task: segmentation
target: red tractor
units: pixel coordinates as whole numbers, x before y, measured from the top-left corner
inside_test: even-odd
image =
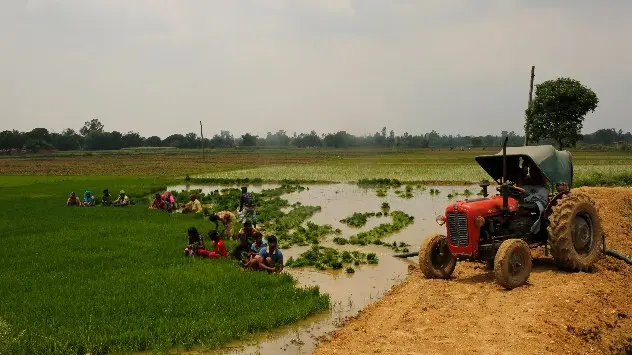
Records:
[[[437,224],[446,225],[446,235],[436,235],[425,240],[419,251],[420,266],[426,278],[451,278],[457,260],[481,261],[493,268],[497,282],[506,289],[512,289],[527,283],[532,267],[532,260],[530,249],[543,246],[547,255],[549,250],[559,268],[570,271],[589,270],[602,255],[601,222],[593,202],[587,195],[570,190],[573,176],[573,167],[570,152],[560,151],[551,146],[506,147],[507,137],[500,152],[495,155],[477,156],[476,161],[497,183],[497,195],[490,196],[487,190],[490,183],[485,180],[480,183],[482,198],[458,201],[447,206],[444,215],[437,216]]]

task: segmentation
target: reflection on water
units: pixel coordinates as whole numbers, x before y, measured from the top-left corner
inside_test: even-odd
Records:
[[[235,342],[213,352],[219,354],[279,354],[311,354],[320,338],[330,333],[347,317],[354,316],[363,308],[380,297],[394,285],[405,278],[409,263],[416,263],[416,258],[402,259],[393,257],[393,251],[386,247],[373,245],[363,247],[350,245],[334,247],[343,250],[359,250],[365,253],[372,252],[376,253],[380,260],[379,265],[367,265],[357,266],[355,274],[346,274],[344,270],[332,271],[317,271],[313,269],[284,269],[297,279],[300,286],[319,286],[321,291],[330,295],[332,304],[330,311],[282,328],[276,331],[254,336],[249,340]],[[391,223],[391,217],[371,217],[365,227],[359,228],[348,227],[338,221],[356,212],[379,212],[382,202],[389,202],[391,211],[400,210],[415,217],[415,222],[393,236],[383,239],[387,242],[395,241],[410,244],[409,251],[417,251],[424,238],[435,233],[445,233],[445,227],[438,226],[435,221],[435,217],[442,212],[448,202],[447,195],[454,190],[461,192],[466,188],[476,192],[479,187],[434,187],[442,192],[438,195],[434,196],[415,188],[413,199],[406,199],[395,196],[392,189],[386,197],[377,197],[374,189],[367,189],[348,184],[308,185],[309,189],[301,192],[295,192],[284,196],[290,203],[299,202],[305,205],[316,205],[322,207],[322,211],[313,216],[312,221],[318,224],[330,224],[335,228],[340,228],[346,238],[356,233],[368,230],[382,223]],[[283,251],[285,258],[296,257],[309,247],[293,247]],[[188,189],[201,189],[205,193],[226,187],[212,186],[198,186],[190,185]],[[277,187],[278,185],[267,184],[248,188],[254,192]],[[321,244],[327,246],[334,246],[330,238]],[[172,186],[169,190],[182,190],[185,186]]]

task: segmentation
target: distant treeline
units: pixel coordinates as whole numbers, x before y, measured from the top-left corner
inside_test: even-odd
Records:
[[[204,148],[260,147],[312,147],[345,148],[359,147],[370,148],[448,148],[471,147],[499,147],[504,136],[509,137],[508,145],[517,146],[524,144],[524,136],[502,130],[499,135],[470,136],[438,134],[435,130],[422,134],[411,134],[407,132],[398,135],[392,130],[388,131],[385,127],[373,135],[357,136],[341,131],[335,133],[319,134],[314,131],[308,133],[290,134],[282,130],[275,133],[270,132],[263,138],[248,133],[235,138],[229,131],[222,131],[204,139]],[[122,133],[115,131],[107,132],[99,120],[95,119],[85,123],[79,131],[69,128],[59,133],[51,132],[44,128],[36,128],[28,132],[20,132],[16,130],[0,132],[0,149],[4,152],[13,150],[33,152],[56,150],[116,150],[124,148],[149,147],[202,148],[202,141],[197,133],[173,134],[163,139],[157,136],[145,137],[135,132]],[[593,133],[583,136],[582,145],[611,145],[618,142],[632,143],[632,134],[621,130],[609,129],[601,129]],[[544,140],[541,144],[554,144]]]

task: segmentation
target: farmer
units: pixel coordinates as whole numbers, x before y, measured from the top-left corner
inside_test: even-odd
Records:
[[[525,165],[521,170],[521,174],[519,175],[518,188],[523,194],[522,201],[529,202],[534,204],[537,206],[540,213],[539,217],[530,229],[533,234],[537,234],[539,232],[541,225],[541,220],[548,202],[548,190],[544,178],[538,169],[532,169]]]
[[[67,206],[81,206],[82,204],[81,200],[77,197],[75,192],[71,192],[71,193],[67,201]]]
[[[156,210],[166,210],[167,206],[161,195],[158,193],[156,193],[152,202],[149,206],[149,209]]]
[[[214,213],[209,216],[209,220],[211,223],[215,223],[215,230],[218,230],[220,220],[224,228],[223,229],[222,234],[228,238],[233,238],[234,230],[234,225],[236,221],[235,215],[229,211],[225,210],[220,212]]]
[[[169,212],[173,211],[176,207],[175,199],[171,192],[169,191],[167,191],[163,193],[162,198],[166,204],[166,210]]]
[[[204,250],[205,252],[204,245],[204,239],[202,235],[198,231],[195,227],[190,227],[187,231],[187,244],[183,253],[188,256],[193,256],[198,255],[198,250]]]
[[[111,197],[108,189],[104,189],[102,194],[101,205],[104,206],[109,206],[111,203]]]
[[[255,258],[257,262],[255,267],[261,270],[265,270],[269,272],[281,272],[283,269],[283,255],[277,246],[277,237],[273,235],[268,238],[268,245],[266,248],[262,248],[259,253]]]
[[[236,259],[241,260],[247,263],[247,255],[251,247],[252,243],[254,239],[254,235],[257,231],[252,225],[251,221],[246,221],[243,228],[239,232],[237,236],[238,243],[232,252],[232,256]],[[244,253],[246,256],[246,260],[244,260]]]
[[[240,205],[238,210],[241,222],[244,223],[246,218],[250,214],[252,223],[256,228],[256,208],[252,194],[247,191],[247,187],[241,187],[242,193],[240,200]]]
[[[94,206],[95,204],[94,196],[92,194],[90,190],[86,190],[84,193],[84,197],[83,206]]]
[[[111,204],[114,206],[128,206],[130,203],[129,199],[124,190],[121,190],[119,194],[119,197]]]
[[[209,237],[213,242],[213,248],[214,250],[211,257],[227,257],[228,255],[227,250],[225,246],[224,240],[221,237],[217,230],[211,230],[209,233]]]
[[[254,233],[254,241],[251,246],[250,253],[253,258],[262,248],[266,248],[268,245],[267,241],[263,239],[263,235],[262,233],[258,231]]]
[[[197,195],[193,194],[190,197],[190,202],[189,202],[184,206],[183,213],[192,213],[190,212],[197,213],[201,213],[202,211],[202,207],[201,202],[197,199]]]
[[[267,241],[263,239],[262,233],[258,231],[254,233],[254,241],[251,246],[250,250],[248,254],[248,261],[245,266],[247,268],[256,268],[256,264],[259,262],[256,257],[261,249],[268,247]]]

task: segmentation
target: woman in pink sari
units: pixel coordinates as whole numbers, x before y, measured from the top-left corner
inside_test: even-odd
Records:
[[[169,212],[171,212],[175,209],[176,209],[175,199],[171,192],[169,191],[167,191],[163,193],[162,198],[165,202],[167,206],[166,210]]]

